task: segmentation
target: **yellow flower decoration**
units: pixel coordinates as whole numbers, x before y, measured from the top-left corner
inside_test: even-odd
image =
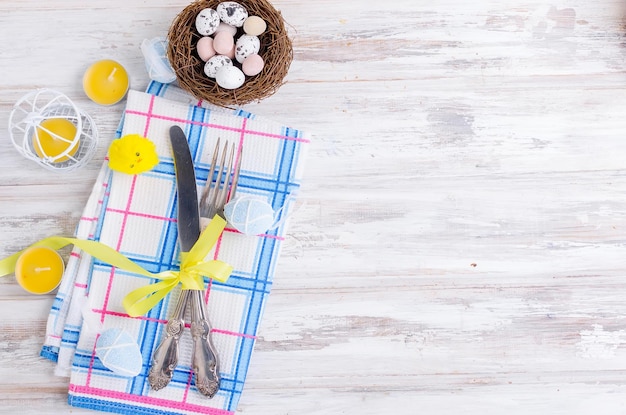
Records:
[[[128,174],[135,175],[148,171],[155,167],[159,162],[155,144],[150,140],[137,134],[129,134],[113,141],[109,148],[109,167],[113,170]]]

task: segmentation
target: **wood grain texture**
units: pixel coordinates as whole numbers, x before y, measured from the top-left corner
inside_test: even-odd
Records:
[[[274,0],[287,22],[294,44],[294,60],[285,86],[275,95],[245,109],[314,132],[297,211],[293,215],[238,413],[253,415],[392,414],[558,414],[626,414],[626,214],[626,85],[626,4],[622,1],[397,1]],[[124,106],[100,107],[88,101],[80,87],[81,74],[91,62],[104,58],[118,59],[129,70],[133,89],[144,89],[148,81],[140,48],[141,40],[164,34],[174,16],[189,3],[180,0],[75,2],[68,0],[4,2],[0,1],[0,124],[0,255],[5,256],[47,235],[72,233]],[[34,297],[21,291],[11,276],[0,280],[0,396],[2,413],[91,413],[66,406],[66,380],[52,376],[52,364],[38,357],[51,296]],[[39,86],[62,90],[94,118],[100,132],[99,152],[88,166],[70,174],[54,175],[21,158],[10,144],[6,127],[11,106],[22,95]]]

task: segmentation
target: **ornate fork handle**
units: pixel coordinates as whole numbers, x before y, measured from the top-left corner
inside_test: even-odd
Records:
[[[173,374],[178,362],[179,353],[178,344],[184,329],[184,313],[190,294],[189,290],[183,290],[177,304],[172,318],[168,321],[163,339],[153,354],[151,367],[149,373],[148,379],[152,389],[159,390],[163,388],[171,381]]]
[[[200,393],[211,398],[216,394],[220,386],[219,363],[218,356],[211,337],[211,327],[207,317],[206,309],[203,299],[203,292],[199,290],[191,294],[192,314],[191,331],[193,340],[192,363],[196,378],[196,386]]]
[[[196,387],[200,393],[210,398],[216,395],[220,386],[219,357],[212,341],[211,328],[203,296],[204,291],[199,290],[191,296],[191,330],[193,339],[192,364],[196,379]],[[227,141],[221,150],[219,137],[213,154],[206,185],[199,202],[200,222],[207,221],[203,218],[213,218],[215,214],[219,214],[223,219],[223,209],[229,198],[234,196],[237,186],[241,164],[241,151],[236,162],[235,157],[236,145],[229,146]],[[221,153],[220,161],[218,165],[218,157]],[[231,175],[234,166],[234,173]]]

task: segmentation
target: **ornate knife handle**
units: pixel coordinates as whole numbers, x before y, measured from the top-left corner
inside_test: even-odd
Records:
[[[179,353],[178,346],[179,341],[184,329],[184,312],[190,295],[189,290],[183,290],[176,305],[174,313],[167,323],[164,337],[152,356],[152,364],[149,373],[148,380],[153,390],[159,390],[163,388],[171,381],[173,374],[178,362]]]
[[[196,381],[196,387],[200,393],[211,398],[218,392],[220,385],[219,362],[218,356],[211,337],[211,328],[207,316],[206,308],[203,299],[203,291],[195,290],[192,296],[192,314],[191,331],[193,339],[192,364],[195,373]]]

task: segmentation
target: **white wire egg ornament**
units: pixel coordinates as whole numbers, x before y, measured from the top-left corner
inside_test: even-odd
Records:
[[[48,170],[59,171],[70,171],[87,163],[91,158],[96,150],[97,132],[94,122],[89,115],[79,110],[69,98],[62,93],[49,89],[40,89],[23,96],[14,106],[9,117],[9,134],[15,148],[26,158],[35,162]]]

